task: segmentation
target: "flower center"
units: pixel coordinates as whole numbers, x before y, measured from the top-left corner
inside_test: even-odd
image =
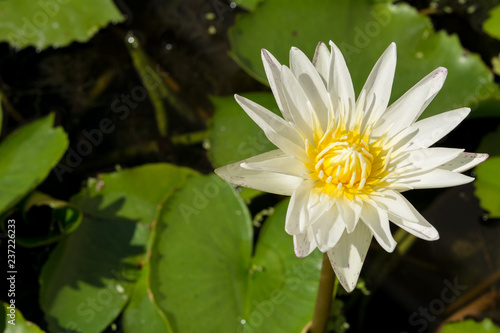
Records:
[[[383,181],[391,152],[383,149],[383,137],[370,143],[370,134],[368,129],[362,133],[358,130],[347,131],[338,127],[334,132],[330,130],[321,135],[316,134],[316,144],[306,142],[307,154],[312,162],[305,165],[311,172],[310,177],[318,182],[315,187],[319,192],[337,197],[343,195],[351,199],[356,196],[370,193],[375,185]]]
[[[322,149],[315,159],[316,164],[315,169],[319,179],[328,183],[336,184],[338,187],[347,186],[351,188],[356,187],[361,190],[366,183],[367,178],[371,172],[373,156],[369,151],[369,146],[363,141],[356,143],[345,141],[330,142],[326,147]]]

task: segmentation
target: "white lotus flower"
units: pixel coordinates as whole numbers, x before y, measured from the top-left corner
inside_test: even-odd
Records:
[[[297,47],[290,50],[290,68],[283,66],[266,50],[262,51],[263,64],[273,93],[284,119],[248,99],[235,95],[237,102],[262,129],[267,137],[278,149],[214,170],[221,178],[238,185],[291,197],[287,213],[285,231],[293,236],[295,252],[298,257],[308,256],[316,247],[328,255],[334,270],[342,285],[349,292],[354,289],[372,237],[388,252],[393,251],[396,245],[389,228],[389,221],[424,240],[435,240],[439,238],[438,231],[399,193],[411,189],[447,187],[469,183],[473,178],[460,174],[487,159],[487,154],[464,153],[462,149],[440,148],[429,148],[459,124],[470,112],[470,108],[460,108],[415,122],[441,88],[448,71],[440,67],[425,77],[388,108],[396,62],[396,46],[393,42],[378,60],[356,101],[350,75],[342,54],[334,43],[330,41],[331,53],[323,42],[318,45],[312,63]]]

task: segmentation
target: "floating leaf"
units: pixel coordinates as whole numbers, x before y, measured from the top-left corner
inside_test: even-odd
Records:
[[[495,132],[491,132],[484,136],[477,150],[477,151],[486,152],[491,156],[486,161],[476,167],[475,172],[477,177],[474,183],[476,189],[475,194],[480,200],[481,207],[489,212],[489,216],[493,218],[500,218],[500,176],[498,172],[500,169],[500,147],[497,142],[500,142],[500,126]]]
[[[133,333],[143,331],[146,326],[148,331],[158,333],[172,333],[173,331],[168,320],[165,315],[158,307],[151,292],[151,288],[149,284],[149,268],[143,267],[143,271],[135,286],[129,302],[123,314],[123,331]]]
[[[55,199],[43,193],[34,191],[26,200],[23,206],[24,223],[20,224],[18,223],[16,229],[16,242],[25,247],[33,247],[54,242],[74,231],[78,226],[82,219],[82,213],[77,207],[67,202]]]
[[[475,170],[477,178],[474,184],[476,188],[475,194],[480,200],[480,205],[489,212],[489,216],[493,218],[500,218],[500,176],[498,172],[500,169],[500,156],[495,157],[491,157],[481,164],[477,166]]]
[[[483,23],[483,30],[492,37],[499,39],[500,39],[500,5],[499,5],[490,10],[489,14],[489,18]]]
[[[311,318],[317,289],[321,259],[319,252],[301,260],[295,256],[291,237],[284,232],[284,223],[287,201],[278,205],[274,214],[265,223],[256,246],[255,255],[251,257],[253,240],[250,217],[247,208],[236,195],[232,187],[215,176],[191,178],[185,186],[171,197],[164,206],[159,220],[151,258],[151,287],[157,303],[170,320],[175,332],[260,332],[287,333],[300,332]]]
[[[42,0],[38,1],[28,0],[5,0],[0,2],[0,41],[5,41],[17,48],[24,48],[31,45],[39,49],[44,49],[50,46],[57,47],[63,47],[74,41],[86,42],[101,28],[112,22],[120,22],[125,19],[111,0]]]
[[[356,91],[359,92],[375,62],[391,42],[396,42],[398,49],[398,64],[392,94],[392,101],[398,98],[423,77],[440,65],[449,69],[448,78],[442,90],[426,110],[422,117],[426,117],[452,109],[472,104],[492,96],[499,96],[499,88],[494,84],[492,75],[478,55],[466,52],[455,35],[450,36],[443,31],[435,32],[428,17],[419,14],[415,9],[404,3],[392,4],[366,0],[341,0],[337,1],[319,0],[313,2],[276,0],[266,0],[253,12],[238,15],[235,25],[231,28],[229,35],[232,47],[231,55],[236,62],[250,74],[262,82],[267,84],[259,50],[266,47],[282,64],[288,64],[288,55],[291,45],[300,48],[311,58],[318,42],[334,41],[342,51],[349,67]]]
[[[7,137],[0,145],[0,189],[0,213],[4,212],[10,208],[23,198],[28,192],[32,190],[48,175],[50,171],[57,163],[64,153],[68,146],[67,136],[61,127],[52,128],[55,115],[51,114],[47,116],[22,127]]]
[[[486,318],[481,322],[477,322],[473,320],[469,319],[462,322],[450,323],[444,325],[441,331],[443,333],[500,333],[500,328],[494,325],[490,318]]]
[[[5,318],[0,322],[0,332],[7,333],[45,333],[38,326],[26,320],[18,308],[13,307],[9,304],[1,302],[0,310],[0,314],[1,318]]]
[[[217,111],[209,123],[210,141],[210,148],[208,154],[210,160],[215,168],[232,163],[276,148],[266,137],[260,128],[245,112],[236,102],[233,95],[224,97],[212,97],[212,101]],[[266,93],[251,93],[242,95],[262,105],[272,111],[278,114],[279,110],[272,94]]]
[[[193,174],[191,170],[164,164],[153,164],[104,175],[89,183],[88,187],[70,201],[81,208],[85,216],[79,228],[56,246],[42,270],[41,279],[40,301],[50,331],[58,332],[65,329],[88,333],[103,331],[121,312],[130,299],[135,284],[141,282],[141,269],[148,261],[147,251],[149,248],[157,211],[174,189],[181,187],[189,176]]]

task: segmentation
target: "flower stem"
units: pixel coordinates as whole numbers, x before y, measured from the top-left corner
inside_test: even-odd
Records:
[[[327,328],[328,319],[333,298],[338,288],[338,284],[336,282],[336,277],[327,254],[325,253],[323,257],[322,269],[321,272],[319,285],[314,314],[311,328],[310,329],[310,333],[325,333]]]

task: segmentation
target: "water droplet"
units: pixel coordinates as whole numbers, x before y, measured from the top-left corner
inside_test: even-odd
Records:
[[[489,219],[489,215],[487,214],[483,214],[481,218],[482,218],[482,221],[487,222]]]
[[[247,324],[246,323],[246,320],[245,319],[241,319],[240,323],[243,325]]]
[[[217,31],[215,27],[212,25],[210,27],[209,25],[208,32],[210,35],[214,35]]]
[[[133,34],[134,33],[128,32],[125,38],[127,42],[128,43],[129,43],[132,48],[138,48],[139,46],[139,44],[136,38]]]
[[[36,46],[35,51],[36,53],[40,53],[41,51],[41,49],[37,47]]]
[[[237,7],[237,3],[235,2],[231,2],[230,4],[230,8],[233,9]]]
[[[208,20],[210,20],[210,21],[215,19],[216,16],[215,13],[211,12],[209,12],[205,14],[205,18]]]
[[[116,285],[116,289],[119,293],[123,293],[125,291],[123,286],[118,284]]]
[[[209,150],[211,147],[210,141],[207,139],[203,141],[202,146],[204,149]]]
[[[172,50],[173,46],[172,44],[168,43],[165,45],[165,49],[169,51]]]

